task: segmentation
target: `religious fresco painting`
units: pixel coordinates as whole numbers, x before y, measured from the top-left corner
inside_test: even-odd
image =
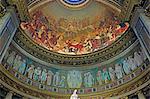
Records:
[[[78,55],[85,54],[97,51],[108,46],[118,38],[125,32],[126,32],[129,26],[130,25],[126,22],[121,22],[118,18],[117,16],[119,12],[118,12],[111,8],[105,5],[95,1],[92,1],[86,8],[83,8],[79,10],[74,10],[68,9],[60,5],[57,1],[53,1],[30,11],[31,19],[30,21],[26,22],[22,22],[20,25],[21,27],[25,32],[33,41],[47,49],[53,52],[62,53],[60,54]],[[87,0],[62,0],[68,3],[78,3],[86,1]]]
[[[13,46],[10,46],[6,53],[4,58],[2,62],[3,66],[4,66],[15,71],[21,75],[23,75],[23,78],[26,79],[31,82],[34,82],[33,86],[37,84],[35,83],[39,83],[43,85],[51,86],[61,88],[90,88],[95,86],[99,86],[110,83],[123,78],[125,76],[129,74],[140,66],[146,59],[146,55],[142,52],[144,52],[142,48],[140,47],[138,47],[130,52],[129,53],[131,54],[122,57],[118,60],[116,60],[111,63],[104,65],[98,67],[98,66],[91,69],[82,70],[80,69],[71,69],[57,68],[57,66],[55,64],[52,68],[52,66],[44,65],[40,63],[35,61],[24,55],[20,52]]]

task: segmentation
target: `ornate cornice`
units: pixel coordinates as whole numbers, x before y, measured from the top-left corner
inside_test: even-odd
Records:
[[[29,38],[20,28],[19,31],[16,35],[14,39],[14,40],[19,46],[30,54],[37,58],[38,58],[46,62],[53,64],[65,65],[66,67],[67,65],[69,66],[71,65],[77,67],[83,65],[81,66],[86,66],[95,64],[103,62],[110,59],[111,58],[119,54],[129,47],[131,45],[136,41],[136,38],[134,34],[131,29],[130,29],[119,38],[113,43],[107,47],[95,52],[87,54],[81,55],[69,55],[61,54],[54,52],[48,50],[42,47]]]

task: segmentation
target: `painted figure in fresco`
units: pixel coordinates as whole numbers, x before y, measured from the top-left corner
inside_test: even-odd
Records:
[[[7,50],[5,54],[4,58],[5,62],[8,58],[9,56],[9,51]]]
[[[87,39],[84,41],[84,45],[83,45],[86,52],[91,52],[92,50],[92,45],[91,40]]]
[[[44,68],[41,74],[41,83],[45,83],[47,78],[47,70],[45,69]]]
[[[147,57],[143,48],[141,46],[140,49],[140,53],[141,57],[143,60],[143,61],[147,59]]]
[[[50,48],[55,48],[53,47],[57,45],[57,42],[60,37],[60,36],[55,35],[57,34],[52,34],[50,39],[49,37],[48,43]]]
[[[96,19],[94,23],[95,24],[89,24],[91,23],[88,17],[81,20],[77,20],[69,21],[69,20],[65,18],[61,18],[57,20],[56,19],[49,16],[49,21],[47,18],[42,12],[42,11],[39,10],[34,13],[31,21],[29,22],[22,22],[21,24],[21,28],[31,36],[37,43],[50,50],[56,51],[61,53],[74,54],[79,54],[90,53],[90,52],[98,50],[101,47],[105,47],[115,40],[117,36],[122,34],[123,33],[128,29],[129,25],[127,22],[123,23],[117,22],[118,21],[117,18],[110,18],[101,20],[100,18]],[[60,43],[65,43],[65,41],[69,40],[73,37],[75,37],[79,34],[80,35],[81,30],[87,30],[89,27],[92,31],[89,34],[92,34],[96,32],[97,35],[94,34],[91,38],[91,35],[88,38],[87,36],[88,39],[84,41],[82,38],[83,37],[79,37],[79,39],[76,44],[74,44],[66,46],[59,44],[60,41],[63,41]],[[58,30],[57,33],[55,30],[59,29],[57,28],[61,28],[64,32],[63,31],[64,36],[62,36],[66,39],[60,40],[60,38]],[[97,23],[99,23],[99,26],[97,26]],[[112,16],[114,15],[109,15]],[[50,36],[48,35],[51,34]],[[117,28],[116,26],[117,24]]]
[[[99,84],[100,85],[102,85],[102,73],[100,69],[97,73],[97,77],[96,77]]]
[[[88,87],[88,76],[86,72],[84,75],[84,86],[87,87]]]
[[[121,22],[123,23],[118,24],[116,29],[115,30],[115,35],[117,36],[121,34],[127,30],[129,26],[129,25],[126,21],[125,23]]]
[[[84,76],[84,86],[87,87],[92,87],[93,84],[94,86],[94,79],[91,73],[89,72],[87,73],[85,73]]]
[[[18,62],[20,56],[17,54],[16,54],[13,64],[13,68],[16,70],[18,70],[19,67]]]
[[[122,65],[123,63],[123,69],[125,73],[125,74],[129,74],[131,71],[131,70],[127,61],[129,60],[126,58],[124,59]]]
[[[60,79],[60,75],[59,72],[56,72],[53,79],[53,85],[55,86],[59,86]]]
[[[70,98],[71,99],[81,99],[79,98],[78,97],[77,92],[76,88]]]
[[[16,53],[17,52],[13,51],[9,54],[7,61],[8,65],[11,66],[12,66],[15,58]]]
[[[118,63],[116,63],[115,66],[115,71],[117,79],[119,79],[123,77],[123,71],[121,65]]]
[[[49,70],[47,76],[47,85],[51,85],[52,81],[52,78],[54,74],[53,74],[51,70]]]
[[[21,56],[17,55],[16,56],[16,57],[14,61],[13,68],[16,70],[18,70],[22,63],[21,58]]]
[[[110,77],[109,73],[106,68],[104,68],[102,74],[102,80],[106,83],[108,83],[109,79],[110,81]]]
[[[67,79],[68,87],[71,88],[80,88],[81,84],[82,84],[82,80],[81,73],[80,71],[72,70],[74,71],[69,71],[67,75]]]
[[[115,74],[116,76],[115,71],[113,68],[114,67],[109,67],[108,71],[109,69],[109,74],[112,81],[115,81],[116,77]]]
[[[28,69],[27,71],[28,73],[27,77],[28,75],[28,78],[32,79],[33,78],[34,70],[35,66],[33,65],[31,65]]]
[[[26,66],[26,60],[24,58],[22,62],[21,60],[21,64],[18,71],[22,74],[24,74]]]
[[[138,52],[134,52],[134,60],[137,67],[139,66],[143,63],[142,58],[139,54]]]
[[[132,71],[136,69],[137,68],[135,62],[134,58],[131,57],[133,56],[129,56],[128,59],[128,61],[127,61],[129,65],[129,67],[130,67]]]
[[[39,67],[35,68],[33,78],[35,81],[39,81],[41,73],[41,69],[42,68]]]
[[[61,76],[61,81],[60,79],[59,87],[65,87],[65,83],[66,77],[65,76]]]

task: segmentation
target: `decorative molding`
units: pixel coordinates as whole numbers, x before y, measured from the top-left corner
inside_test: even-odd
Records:
[[[92,65],[103,62],[110,59],[115,56],[118,55],[126,49],[136,41],[136,37],[132,31],[130,29],[119,38],[113,43],[107,47],[92,53],[81,55],[69,55],[61,54],[54,52],[52,52],[42,47],[37,44],[32,40],[20,29],[18,30],[20,30],[16,35],[14,39],[15,42],[23,49],[35,57],[36,57],[46,62],[53,64],[57,64],[68,66],[72,66],[76,67],[83,66],[87,66]]]

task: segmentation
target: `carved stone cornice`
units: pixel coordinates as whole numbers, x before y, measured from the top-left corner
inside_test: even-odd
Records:
[[[134,34],[130,29],[120,37],[113,43],[105,48],[102,49],[92,53],[80,55],[69,55],[61,54],[54,52],[50,51],[39,45],[32,40],[20,29],[19,30],[19,31],[16,35],[14,39],[14,40],[19,46],[30,54],[37,58],[38,58],[44,61],[52,64],[56,64],[68,66],[73,66],[77,67],[82,65],[83,66],[87,66],[103,62],[119,54],[129,47],[132,44],[136,41],[136,38]]]

